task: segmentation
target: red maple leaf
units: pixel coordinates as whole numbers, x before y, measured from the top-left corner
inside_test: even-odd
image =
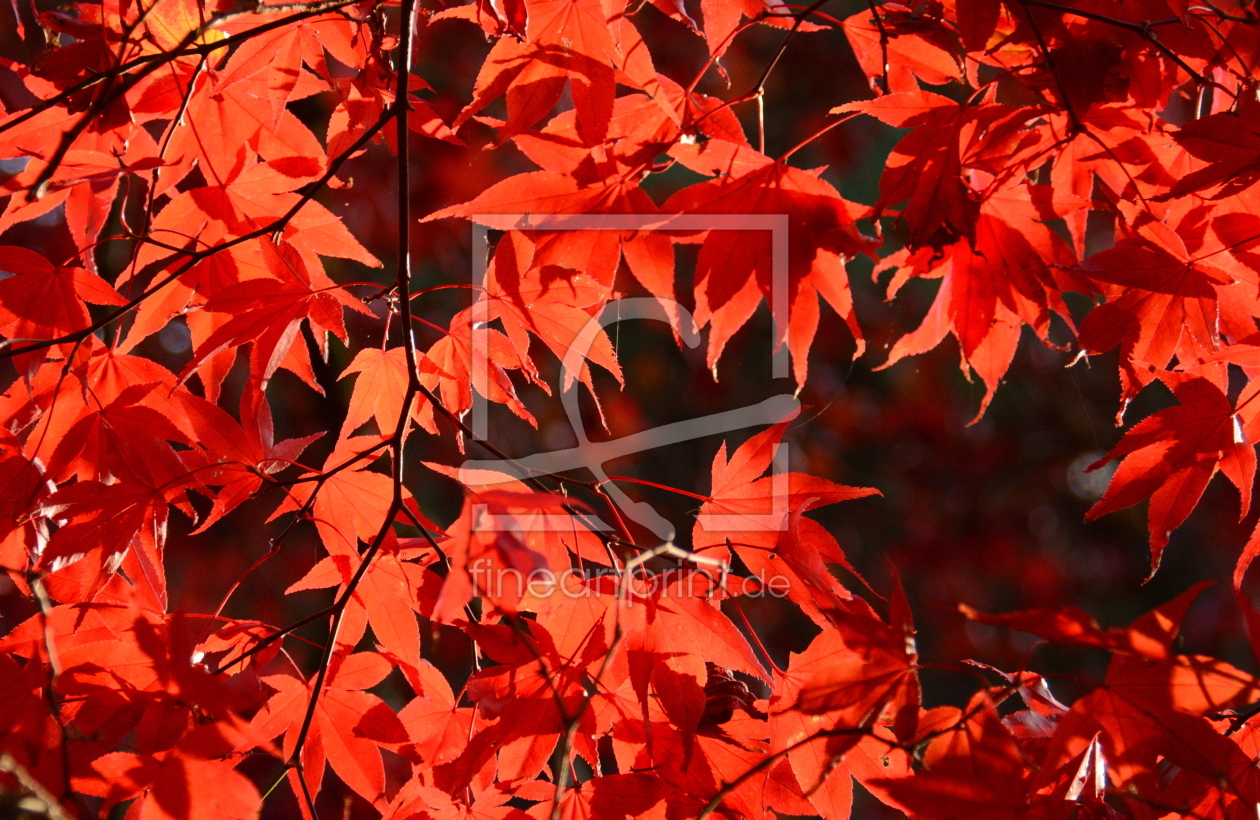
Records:
[[[853,221],[861,215],[859,208],[840,197],[834,188],[814,174],[763,158],[761,164],[737,176],[722,176],[685,188],[667,201],[663,211],[684,214],[786,215],[786,225],[778,230],[780,243],[789,237],[785,270],[777,269],[771,230],[742,230],[738,218],[721,229],[704,232],[697,270],[695,318],[700,327],[711,326],[706,364],[714,370],[728,340],[745,324],[764,298],[770,305],[776,322],[775,345],[787,344],[792,355],[794,375],[799,386],[804,384],[808,370],[808,352],[818,327],[820,316],[820,295],[846,322],[857,343],[856,355],[861,355],[866,344],[855,317],[845,264],[860,253],[872,252],[873,242],[859,233]],[[786,300],[776,295],[776,287],[784,287]],[[775,276],[787,280],[777,286]]]
[[[836,540],[822,526],[803,515],[812,508],[879,494],[878,489],[843,486],[800,473],[763,474],[770,468],[789,422],[782,422],[750,438],[727,459],[724,443],[712,462],[712,493],[701,508],[692,535],[693,547],[699,555],[727,561],[732,550],[750,571],[760,595],[768,584],[771,595],[784,593],[822,626],[827,624],[823,611],[840,605],[852,596],[827,569],[826,563],[837,564],[855,572]]]
[[[1186,519],[1216,471],[1221,471],[1240,491],[1242,516],[1249,510],[1256,467],[1255,447],[1245,439],[1235,408],[1219,387],[1201,377],[1165,372],[1161,377],[1181,404],[1155,413],[1133,427],[1095,468],[1114,458],[1122,458],[1103,497],[1087,512],[1091,520],[1150,498],[1148,517],[1153,575],[1172,531]]]

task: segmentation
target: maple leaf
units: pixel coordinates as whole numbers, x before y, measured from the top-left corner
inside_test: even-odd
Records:
[[[34,340],[55,338],[90,326],[90,317],[85,303],[117,306],[126,304],[126,300],[106,282],[97,275],[79,267],[57,267],[35,252],[15,246],[0,246],[0,269],[12,275],[0,281],[0,332],[12,339]]]
[[[636,726],[624,721],[614,726],[613,747],[618,750],[619,765],[634,770],[652,769],[668,786],[665,799],[669,809],[688,816],[700,813],[706,805],[712,804],[718,812],[728,816],[761,816],[773,810],[793,814],[809,813],[810,807],[786,761],[766,757],[765,723],[763,718],[739,716],[718,726],[703,727],[692,740],[659,718],[659,712],[650,724]]]
[[[513,796],[515,784],[498,783],[476,791],[464,799],[456,799],[445,791],[424,785],[422,780],[413,778],[400,789],[393,806],[386,816],[392,820],[399,820],[420,815],[443,820],[525,820],[529,816],[521,809],[507,805]]]
[[[489,490],[482,486],[469,489],[459,518],[449,527],[440,545],[451,565],[431,617],[440,622],[452,622],[465,618],[465,607],[474,596],[482,596],[498,610],[515,613],[526,593],[526,579],[533,579],[535,571],[544,573],[567,567],[568,553],[564,543],[572,531],[574,548],[580,539],[577,532],[554,527],[553,517],[568,517],[566,500],[560,496],[530,490],[518,482],[503,482],[501,475]],[[575,530],[585,529],[580,525],[573,524]]]
[[[865,343],[853,310],[845,263],[860,253],[873,251],[873,242],[859,233],[853,221],[860,216],[858,207],[841,198],[835,189],[815,175],[765,158],[761,165],[738,176],[724,176],[690,186],[672,196],[663,207],[665,212],[687,214],[786,215],[786,229],[793,240],[787,245],[787,270],[776,270],[770,230],[742,231],[738,220],[704,234],[697,269],[695,318],[700,327],[711,325],[706,364],[714,370],[725,346],[737,330],[746,323],[763,298],[770,303],[776,326],[776,345],[787,345],[792,355],[794,376],[799,387],[804,385],[808,369],[808,353],[820,319],[819,295],[845,320],[858,345],[854,356],[862,355]],[[787,277],[787,304],[775,296],[775,276]]]
[[[708,703],[705,688],[710,676],[706,662],[765,680],[766,672],[753,654],[750,646],[734,625],[707,597],[708,574],[696,573],[657,579],[633,599],[636,606],[621,613],[630,679],[645,720],[650,717],[652,700],[657,700],[666,717],[681,733],[682,748],[688,755],[704,719]]]
[[[1163,663],[1135,663],[1125,657],[1113,662],[1104,685],[1079,700],[1061,720],[1043,761],[1042,778],[1048,778],[1079,756],[1091,738],[1097,738],[1107,763],[1107,774],[1120,790],[1148,790],[1158,777],[1159,757],[1198,774],[1220,779],[1223,789],[1246,800],[1253,799],[1258,787],[1255,779],[1245,766],[1238,765],[1246,757],[1234,741],[1217,733],[1206,718],[1167,708],[1145,695],[1159,687]],[[1188,688],[1196,686],[1191,677]]]
[[[377,653],[360,652],[334,657],[326,688],[317,702],[307,742],[301,750],[304,769],[301,774],[307,781],[312,794],[318,792],[326,761],[347,785],[369,802],[384,806],[384,770],[379,748],[399,747],[409,742],[407,730],[394,712],[376,696],[364,691],[378,684],[392,669],[387,660]],[[260,735],[270,738],[285,732],[284,753],[292,756],[310,696],[310,685],[289,675],[273,675],[262,678],[276,693],[253,718],[253,726]]]
[[[519,398],[507,372],[515,368],[532,374],[534,368],[526,350],[520,350],[501,332],[492,328],[474,328],[474,307],[458,312],[452,319],[446,335],[425,352],[425,360],[429,366],[421,365],[420,382],[430,390],[437,390],[447,410],[460,416],[472,407],[473,391],[491,401],[504,404],[518,416],[536,426],[534,419]],[[423,420],[431,417],[432,409],[426,406],[421,422],[427,427],[431,423]]]
[[[759,0],[701,0],[701,7],[704,37],[710,53],[715,59],[723,56],[731,46],[744,18],[756,19],[768,25],[793,26],[796,31],[820,31],[822,27],[804,20],[793,20],[790,7],[776,0],[764,3]],[[695,27],[694,21],[689,18],[682,3],[671,6],[661,0],[656,4],[662,11]],[[776,13],[777,17],[768,15],[767,11]]]
[[[214,183],[177,192],[154,218],[149,231],[166,246],[186,247],[195,239],[207,246],[229,241],[278,220],[297,204],[302,197],[295,191],[318,175],[318,168],[300,152],[310,149],[302,145],[289,149],[297,152],[297,162],[286,162],[286,155],[261,163],[245,146]],[[305,201],[300,210],[285,222],[282,238],[302,255],[311,283],[325,287],[331,284],[315,254],[351,259],[373,266],[381,264],[353,236],[338,218],[316,201]],[[224,285],[246,278],[286,278],[275,271],[276,265],[265,246],[267,240],[263,239],[237,245],[224,252],[238,269],[257,271],[250,274],[239,274],[223,261],[212,256],[201,263],[213,277],[203,283]],[[125,283],[133,272],[169,258],[170,248],[148,243],[138,251],[134,264],[120,277],[119,284]],[[225,272],[237,275],[223,282]]]
[[[341,440],[325,462],[324,469],[327,475],[316,483],[319,473],[309,473],[304,476],[306,480],[291,487],[288,496],[272,514],[272,518],[294,511],[310,512],[325,548],[330,555],[346,557],[358,562],[358,542],[371,543],[386,522],[394,496],[394,486],[388,475],[367,469],[383,453],[378,446],[381,439],[363,436]],[[402,495],[420,521],[427,520],[414,505],[409,491],[403,488]]]
[[[1152,561],[1151,575],[1156,571],[1171,532],[1188,517],[1211,478],[1219,469],[1240,490],[1242,515],[1249,509],[1256,466],[1255,446],[1245,439],[1235,409],[1221,389],[1203,377],[1164,372],[1160,377],[1181,404],[1157,412],[1135,425],[1094,469],[1113,459],[1122,458],[1103,497],[1090,508],[1087,517],[1091,520],[1150,498],[1148,517]]]
[[[370,420],[374,420],[380,434],[392,433],[402,415],[402,400],[406,393],[409,382],[406,351],[402,346],[387,349],[361,348],[339,378],[358,373],[342,428],[343,439]],[[423,415],[418,405],[412,409],[411,418],[432,433],[438,433],[432,418],[432,410]]]
[[[121,478],[158,483],[184,472],[181,460],[168,442],[191,446],[193,441],[156,410],[139,403],[152,389],[153,385],[135,385],[123,391],[114,401],[95,412],[86,413],[68,429],[50,458],[47,473],[52,480],[63,483],[76,473],[67,469],[74,463],[78,479],[111,482]]]
[[[1069,198],[1055,196],[1047,186],[1021,186],[992,194],[985,199],[976,218],[974,240],[961,240],[939,251],[927,248],[900,251],[881,261],[880,269],[896,266],[900,269],[888,286],[890,300],[911,276],[942,278],[936,298],[919,327],[898,339],[882,368],[891,366],[906,356],[920,354],[937,346],[949,332],[960,342],[964,375],[973,369],[987,387],[973,422],[983,416],[1014,356],[1023,323],[1032,327],[1046,344],[1050,344],[1050,317],[1055,314],[1071,326],[1071,317],[1061,293],[1071,281],[1061,270],[1075,260],[1069,248],[1044,222],[1080,208]]]
[[[399,711],[398,716],[429,765],[439,765],[456,759],[463,751],[472,732],[472,709],[459,707],[449,684],[440,672],[428,661],[420,660],[416,666],[418,679],[421,684],[420,696],[411,701]]]
[[[514,0],[499,7],[484,0],[476,0],[472,4],[446,8],[434,15],[433,19],[464,19],[481,27],[487,37],[497,37],[507,33],[519,37],[523,35],[526,21],[526,7],[523,0]]]
[[[1041,136],[1024,128],[1031,111],[988,102],[963,106],[946,97],[926,91],[903,91],[867,101],[852,102],[832,109],[835,114],[858,112],[872,116],[889,125],[914,129],[895,146],[881,177],[880,195],[873,209],[877,216],[904,202],[899,215],[909,229],[909,248],[946,246],[961,238],[974,239],[980,199],[963,174],[964,167],[975,166],[997,175],[1003,168],[1007,173],[1038,146]]]
[[[509,338],[518,350],[529,350],[528,331],[543,341],[567,367],[579,341],[586,343],[586,334],[595,317],[590,312],[601,310],[607,300],[608,290],[596,280],[584,274],[565,276],[565,272],[533,263],[537,250],[519,233],[511,232],[499,243],[487,274],[486,294],[490,301],[490,316],[501,320]],[[611,340],[601,327],[587,345],[582,358],[600,365],[615,376],[624,388],[624,381]],[[567,390],[575,377],[586,385],[598,402],[589,366],[585,362],[577,374],[569,372],[561,389]]]
[[[1000,616],[982,616],[967,609],[969,617],[1038,634],[1054,641],[1103,648],[1115,652],[1104,684],[1067,710],[1054,708],[1055,724],[1034,789],[1085,765],[1081,758],[1091,744],[1098,744],[1098,764],[1121,787],[1142,788],[1155,777],[1156,757],[1166,755],[1193,772],[1232,773],[1221,785],[1234,795],[1251,795],[1256,788],[1253,776],[1237,764],[1240,754],[1233,742],[1214,733],[1200,716],[1217,714],[1253,698],[1257,683],[1249,674],[1214,659],[1175,653],[1173,647],[1188,609],[1207,584],[1199,584],[1121,629],[1103,630],[1077,610],[1019,612]]]
[[[478,75],[472,101],[462,111],[452,127],[456,129],[493,100],[506,93],[508,119],[499,133],[502,141],[535,124],[558,103],[567,83],[577,114],[576,133],[588,145],[600,144],[606,135],[615,92],[616,70],[623,67],[628,48],[614,39],[608,15],[598,0],[526,0],[527,23],[524,40],[502,36],[492,49]],[[617,23],[621,37],[637,37],[632,24],[624,18]]]
[[[1103,286],[1109,300],[1089,313],[1081,325],[1080,345],[1090,355],[1121,345],[1122,409],[1155,375],[1155,370],[1165,368],[1174,355],[1185,361],[1200,360],[1220,347],[1219,308],[1222,287],[1232,285],[1235,279],[1217,266],[1191,255],[1177,233],[1161,222],[1146,221],[1135,229],[1135,235],[1121,240],[1114,247],[1091,256],[1080,264],[1078,269]]]
[[[1068,141],[1056,158],[1051,173],[1051,181],[1056,191],[1069,192],[1083,199],[1092,198],[1096,179],[1107,190],[1128,194],[1131,190],[1149,196],[1165,190],[1175,179],[1167,169],[1166,151],[1160,149],[1165,136],[1150,131],[1149,122],[1139,106],[1094,106],[1076,116],[1088,127],[1074,134],[1071,119],[1062,115],[1052,116],[1048,124],[1051,134]],[[1088,210],[1082,209],[1067,215],[1068,229],[1076,249],[1083,250],[1086,245]]]
[[[703,754],[705,763],[719,782],[733,782],[736,777],[743,778],[723,801],[731,810],[747,816],[777,812],[787,815],[796,815],[810,811],[811,807],[787,762],[780,760],[748,776],[747,772],[766,758],[767,748],[761,744],[765,725],[759,720],[748,718],[727,723],[718,737],[698,736],[697,745]]]
[[[343,306],[367,313],[367,309],[335,287],[326,290],[313,288],[303,260],[291,247],[283,244],[277,246],[264,238],[262,246],[266,263],[275,278],[250,280],[233,285],[215,294],[203,307],[207,311],[234,315],[197,347],[183,374],[185,379],[207,359],[224,350],[251,342],[252,377],[258,389],[262,389],[286,358],[298,338],[301,322],[306,321],[347,341],[342,314]],[[299,353],[296,362],[291,365],[303,376],[310,371],[309,359]],[[319,390],[312,376],[306,380]]]
[[[828,624],[822,611],[839,605],[852,596],[827,569],[826,563],[838,564],[855,573],[836,540],[822,527],[803,514],[814,507],[880,494],[876,489],[843,486],[799,473],[777,474],[761,477],[771,467],[789,421],[784,421],[750,438],[727,459],[724,443],[713,460],[711,494],[702,506],[692,533],[693,548],[698,554],[727,560],[732,549],[761,585],[780,578],[788,596],[822,627]]]
[[[174,131],[166,153],[172,162],[159,173],[158,190],[165,190],[189,173],[194,161],[210,186],[228,187],[249,173],[253,153],[271,162],[270,168],[294,182],[292,189],[318,176],[326,165],[325,153],[313,133],[287,108],[272,105],[273,94],[283,92],[287,100],[299,99],[324,90],[322,83],[306,72],[292,70],[293,87],[284,91],[282,83],[273,84],[268,73],[236,78],[219,78],[214,71],[207,71],[194,82],[187,108],[193,113],[188,127]],[[255,100],[268,100],[268,105],[256,105]]]
[[[27,531],[33,527],[28,514],[49,491],[41,469],[36,464],[16,453],[19,448],[14,447],[15,454],[0,459],[0,561],[6,566],[18,566],[24,563],[27,556],[26,544],[31,534]]]
[[[505,781],[533,779],[545,765],[571,716],[577,715],[583,738],[593,735],[594,719],[591,711],[578,708],[582,698],[581,682],[586,668],[608,649],[597,643],[587,643],[578,657],[560,657],[544,628],[515,619],[511,625],[459,624],[463,629],[473,635],[499,665],[477,672],[469,681],[467,692],[487,717],[497,720],[474,735],[459,758],[434,770],[435,782],[449,792],[467,787],[474,774],[496,756],[498,769]],[[588,760],[595,756],[589,748],[585,749]]]
[[[126,152],[99,150],[107,147],[70,149],[53,171],[46,184],[47,194],[35,202],[25,202],[23,196],[13,196],[0,217],[0,230],[37,218],[61,206],[65,215],[65,222],[73,237],[75,244],[84,254],[83,263],[92,273],[97,273],[97,262],[91,247],[109,218],[111,204],[117,195],[121,184],[133,182],[141,173],[163,165],[151,140],[138,135],[128,143]],[[19,191],[39,178],[48,168],[47,163],[32,160],[22,172],[4,184],[3,189]],[[100,283],[94,283],[99,294]]]
[[[969,618],[986,624],[1006,626],[1038,635],[1052,641],[1098,648],[1113,652],[1128,652],[1155,660],[1166,660],[1171,656],[1173,643],[1179,633],[1187,611],[1210,583],[1200,582],[1170,601],[1134,621],[1128,628],[1103,629],[1086,613],[1075,607],[1027,610],[999,615],[983,614],[964,604],[958,608]]]
[[[788,749],[787,758],[802,790],[818,815],[829,820],[847,820],[851,815],[853,804],[853,782],[854,778],[884,803],[896,807],[896,803],[880,785],[889,778],[902,778],[911,776],[909,756],[896,745],[897,741],[885,728],[878,727],[860,735],[855,745],[846,751],[840,759],[826,750],[827,736],[819,733],[820,723],[815,717],[795,712],[785,712],[775,716],[771,728],[771,749]]]
[[[398,552],[383,551],[370,563],[348,605],[352,618],[361,610],[380,645],[402,664],[415,666],[419,663],[421,643],[415,614],[430,616],[436,605],[441,578],[426,566],[437,558],[431,552],[419,563],[403,560]],[[342,592],[359,567],[360,561],[342,553],[323,558],[304,577],[284,590],[288,594],[304,590],[336,587]]]
[[[565,820],[625,820],[632,817],[643,817],[672,791],[665,781],[648,773],[628,773],[594,777],[584,782],[578,787],[567,791],[561,803],[561,817]],[[523,798],[542,798],[528,813],[537,820],[546,820],[550,816],[553,787],[549,784],[534,781],[525,785],[515,794]]]
[[[941,18],[931,19],[930,14],[919,14],[909,9],[885,7],[881,10],[860,11],[842,22],[846,37],[873,89],[894,92],[917,92],[919,88],[916,78],[929,85],[942,85],[959,78],[961,73],[956,53],[955,35]],[[970,16],[959,13],[959,23],[971,22]],[[996,23],[996,3],[992,15]],[[873,13],[879,15],[878,21],[872,18]]]
[[[964,712],[965,717],[932,739],[924,753],[924,770],[911,777],[875,780],[874,784],[887,792],[894,804],[914,816],[931,819],[965,816],[992,820],[1040,816],[1030,802],[1029,785],[1024,762],[1014,738],[1002,722],[992,701],[982,692],[973,697]],[[942,715],[948,721],[955,717],[953,709]]]
[[[1253,100],[1243,99],[1239,111],[1217,113],[1186,123],[1174,135],[1176,142],[1197,159],[1205,161],[1207,165],[1182,177],[1161,199],[1184,196],[1214,188],[1219,189],[1211,196],[1216,199],[1232,196],[1250,187],[1260,180],[1260,106]]]
[[[324,54],[325,47],[347,66],[358,62],[354,42],[356,27],[351,21],[332,15],[300,21],[251,38],[241,45],[223,67],[211,92],[211,96],[218,96],[233,85],[261,76],[265,81],[266,97],[271,115],[270,129],[276,132],[286,111],[286,105],[293,99],[300,80],[304,79],[303,65],[310,67],[322,78],[331,80]]]
[[[131,482],[106,485],[96,481],[80,481],[58,491],[45,501],[44,513],[63,522],[39,557],[40,567],[54,567],[59,560],[73,562],[75,558],[92,555],[99,560],[127,552],[134,545],[148,581],[165,599],[165,575],[162,558],[168,518],[168,494],[181,492],[179,485],[170,487]],[[98,588],[112,572],[102,568],[92,586]]]
[[[185,462],[204,486],[195,487],[200,493],[211,494],[207,487],[219,487],[212,495],[212,511],[203,518],[197,532],[206,530],[250,497],[261,487],[265,476],[273,475],[291,465],[309,444],[322,437],[323,433],[274,442],[274,426],[267,402],[251,404],[247,401],[242,409],[246,422],[243,426],[216,405],[182,390],[176,392],[176,421],[199,449],[182,455]]]
[[[78,631],[80,640],[86,644],[117,640],[134,625],[135,617],[126,604],[115,602],[64,604],[52,607],[45,616],[24,620],[7,633],[0,641],[0,650],[18,657],[48,662],[48,646],[42,635],[51,635],[59,644],[70,638]]]
[[[136,802],[138,816],[150,820],[232,820],[255,815],[262,806],[261,795],[248,778],[236,771],[231,761],[197,759],[172,752],[151,756],[116,752],[100,757],[93,765],[99,776],[116,783],[107,797],[108,805],[139,794],[142,798]]]
[[[656,204],[638,185],[634,169],[612,168],[611,172],[585,184],[575,176],[549,169],[517,175],[496,183],[472,201],[446,208],[424,217],[426,221],[457,216],[477,220],[488,227],[521,230],[515,215],[538,216],[544,228],[548,217],[569,214],[657,214]],[[659,232],[606,231],[597,229],[598,220],[587,220],[584,231],[531,231],[528,245],[515,238],[510,245],[522,259],[517,265],[517,277],[526,274],[531,268],[553,265],[584,273],[605,289],[611,291],[618,262],[622,255],[639,281],[655,296],[673,299],[673,253],[667,238]],[[495,220],[494,214],[514,215]]]
[[[903,612],[899,623],[885,624],[858,598],[828,612],[833,627],[819,634],[804,652],[793,656],[787,671],[776,673],[775,690],[769,705],[772,735],[784,743],[800,744],[812,739],[824,739],[819,745],[828,759],[837,760],[861,741],[887,712],[898,734],[906,733],[917,718],[919,691],[914,669],[917,659],[912,626]],[[811,716],[807,738],[800,738],[801,715]]]
[[[983,615],[965,607],[961,608],[967,616],[981,622],[1031,632],[1052,641],[1104,649],[1113,653],[1109,683],[1125,688],[1126,696],[1155,710],[1171,710],[1203,715],[1217,712],[1234,703],[1249,700],[1257,684],[1251,676],[1225,663],[1204,657],[1179,654],[1173,648],[1189,609],[1210,584],[1202,582],[1135,620],[1128,627],[1103,630],[1082,612],[1073,608],[1057,610],[1031,610],[1001,615]]]

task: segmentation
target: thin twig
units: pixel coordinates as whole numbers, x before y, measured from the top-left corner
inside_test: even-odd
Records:
[[[350,147],[331,162],[327,171],[318,179],[310,183],[308,191],[283,214],[271,223],[204,249],[188,253],[188,259],[177,269],[149,287],[143,292],[86,328],[53,339],[43,340],[16,348],[6,347],[0,350],[0,360],[70,342],[80,342],[97,331],[124,316],[145,300],[211,256],[246,242],[281,231],[327,184],[336,174],[344,163],[375,136],[395,115],[391,108],[383,113]]]
[[[1047,70],[1051,75],[1059,94],[1061,100],[1070,122],[1069,135],[1073,135],[1085,129],[1075,110],[1057,71],[1049,49],[1034,16],[1025,3],[1022,7],[1032,29]]]
[[[1174,51],[1160,41],[1154,31],[1154,27],[1177,21],[1178,18],[1150,22],[1136,23],[1120,20],[1096,13],[1073,8],[1044,0],[1019,0],[1024,6],[1033,5],[1112,25],[1130,31],[1139,35],[1166,57],[1171,60],[1197,83],[1202,84],[1207,83],[1220,88],[1236,98],[1236,94],[1214,80],[1205,78],[1192,68]]]
[[[890,93],[888,45],[890,38],[885,27],[881,16],[873,0],[865,0],[871,13],[880,36],[881,62],[880,89],[884,95]]]
[[[254,37],[295,22],[358,3],[363,0],[335,0],[331,2],[305,7],[301,12],[269,22],[214,42],[193,46],[189,45],[210,27],[229,17],[217,18],[186,36],[173,50],[138,57],[107,72],[103,72],[73,84],[56,95],[38,103],[0,124],[0,134],[25,122],[41,113],[66,101],[76,94],[131,70],[153,65],[149,72],[165,64],[187,56],[206,56],[218,50],[231,47]],[[270,12],[290,7],[260,7],[265,11]]]
[[[400,296],[398,310],[408,365],[408,382],[398,420],[390,440],[393,496],[380,528],[342,594],[334,605],[329,636],[310,695],[304,718],[298,733],[291,759],[297,761],[308,736],[320,696],[332,659],[346,606],[392,528],[399,511],[404,508],[403,453],[413,405],[420,386],[414,339],[411,330],[409,305],[410,281],[410,187],[408,114],[410,110],[408,85],[411,72],[412,47],[417,11],[416,0],[402,0],[396,76],[396,92],[391,114],[396,123],[399,231],[396,291]]]

